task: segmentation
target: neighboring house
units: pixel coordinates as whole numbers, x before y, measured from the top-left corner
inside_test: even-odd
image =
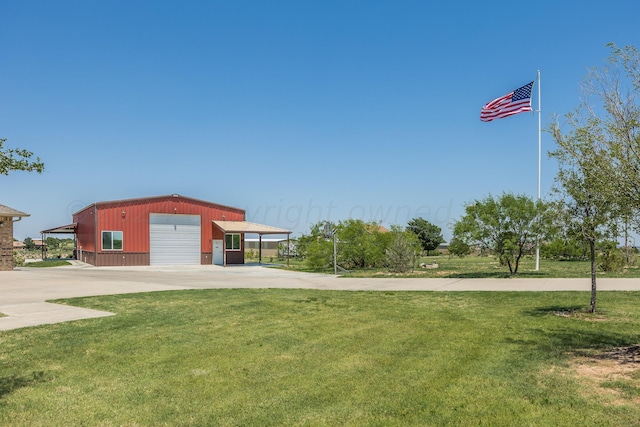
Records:
[[[50,233],[74,234],[76,239],[76,257],[80,260],[96,266],[196,264],[214,264],[223,265],[244,263],[244,237],[246,233],[262,235],[269,234],[280,234],[289,236],[291,231],[245,221],[245,210],[174,194],[163,196],[112,201],[96,202],[73,214],[73,223],[42,231],[43,239]]]
[[[46,242],[45,242],[41,239],[32,239],[35,249],[42,249],[46,247]]]
[[[387,233],[390,231],[385,227],[381,225],[377,224],[368,225],[368,223],[365,227],[367,231],[371,234],[375,232],[383,233]]]
[[[0,271],[10,271],[14,269],[13,248],[13,223],[19,221],[24,217],[28,217],[30,215],[4,205],[0,205]]]
[[[24,243],[19,241],[13,241],[13,249],[17,250],[24,249],[25,247]]]
[[[436,248],[436,251],[439,251],[441,255],[448,255],[449,253],[449,243],[443,242]]]

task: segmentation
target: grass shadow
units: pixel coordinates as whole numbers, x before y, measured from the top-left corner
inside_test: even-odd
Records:
[[[21,375],[9,375],[4,377],[0,377],[0,399],[18,389],[31,386],[38,383],[42,383],[47,381],[46,375],[42,370],[37,372],[33,372],[29,375],[25,376]]]
[[[454,273],[442,276],[448,278],[501,278],[519,277],[517,276],[512,276],[507,272],[470,272],[466,273]]]

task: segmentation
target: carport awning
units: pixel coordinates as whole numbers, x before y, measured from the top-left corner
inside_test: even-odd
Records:
[[[41,234],[75,234],[77,229],[77,223],[73,223],[66,225],[57,227],[41,231]]]
[[[249,233],[262,235],[267,234],[292,234],[290,230],[244,221],[226,221],[212,220],[214,225],[225,233]]]

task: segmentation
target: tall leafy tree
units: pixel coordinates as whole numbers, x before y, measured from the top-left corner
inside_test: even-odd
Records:
[[[0,138],[0,175],[7,175],[13,171],[22,171],[43,173],[44,168],[44,164],[39,157],[32,161],[33,153],[24,149],[14,148],[2,148],[7,139]]]
[[[469,245],[474,244],[491,250],[498,258],[501,264],[508,266],[511,275],[517,274],[522,257],[533,252],[538,242],[551,234],[553,226],[547,205],[541,201],[535,201],[526,196],[506,193],[498,197],[488,196],[481,200],[477,200],[466,206],[464,216],[454,224],[453,231],[454,237]]]
[[[412,232],[417,236],[423,250],[428,252],[436,249],[440,244],[444,242],[444,239],[442,235],[441,228],[420,217],[419,218],[415,218],[409,221],[407,226],[407,230]]]
[[[25,249],[30,250],[36,249],[35,248],[35,244],[31,237],[26,237],[23,242],[25,246]]]
[[[569,120],[570,130],[588,132],[598,136],[599,150],[603,163],[589,165],[589,170],[597,173],[610,184],[608,188],[613,191],[614,199],[620,203],[616,203],[623,222],[632,220],[638,229],[638,211],[640,211],[640,102],[638,98],[640,94],[640,52],[633,46],[618,47],[610,42],[611,53],[604,66],[592,68],[582,85],[583,101],[578,108],[584,120]],[[584,153],[578,152],[574,154],[580,156]]]
[[[611,55],[604,67],[592,69],[582,85],[583,99],[575,111],[564,115],[562,125],[557,117],[550,129],[558,148],[550,155],[558,160],[559,170],[556,178],[557,190],[562,196],[565,230],[572,237],[576,237],[588,244],[591,267],[591,295],[590,310],[595,313],[597,304],[597,245],[599,241],[618,235],[618,228],[622,223],[626,236],[632,223],[638,228],[638,213],[640,209],[640,110],[637,99],[640,88],[640,55],[634,47],[619,48],[610,43]]]
[[[614,192],[615,180],[611,180],[613,171],[605,135],[598,119],[591,117],[583,118],[579,110],[575,113],[565,115],[571,129],[562,133],[558,124],[553,125],[553,134],[558,148],[549,155],[558,160],[559,168],[556,178],[557,185],[555,189],[563,198],[559,201],[564,235],[571,239],[577,239],[586,243],[589,249],[591,289],[590,311],[595,313],[597,304],[597,257],[596,248],[598,241],[615,234],[617,224],[623,210]]]

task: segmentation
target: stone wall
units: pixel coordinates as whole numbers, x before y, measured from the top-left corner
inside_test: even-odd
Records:
[[[10,271],[14,269],[13,248],[13,225],[12,218],[8,217],[0,217],[0,221],[3,221],[2,227],[0,227],[0,271]]]

